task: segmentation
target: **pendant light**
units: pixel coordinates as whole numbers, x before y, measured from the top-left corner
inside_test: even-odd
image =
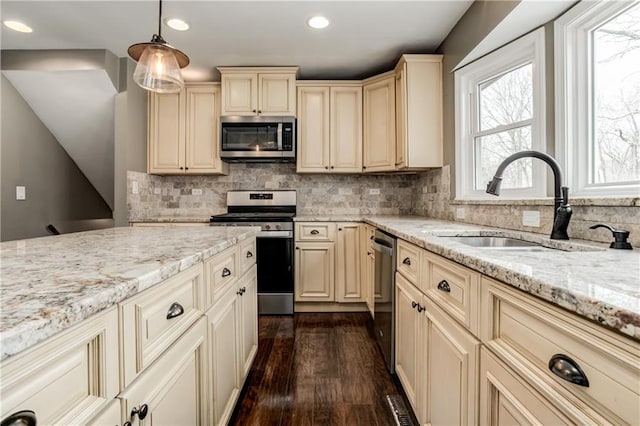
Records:
[[[165,93],[176,93],[180,91],[184,85],[184,82],[180,70],[188,65],[190,61],[188,57],[181,51],[167,44],[161,35],[162,0],[159,1],[158,33],[154,34],[150,42],[139,43],[131,45],[128,49],[129,56],[138,62],[133,75],[133,80],[141,87],[152,92]]]

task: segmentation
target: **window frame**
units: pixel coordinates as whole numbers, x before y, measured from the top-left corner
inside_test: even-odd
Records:
[[[554,22],[554,35],[555,121],[556,125],[555,140],[556,155],[565,170],[567,185],[572,188],[572,196],[581,198],[636,197],[640,194],[640,182],[589,184],[591,131],[593,123],[591,113],[592,109],[591,102],[593,91],[590,33],[635,3],[631,1],[603,2],[589,2],[583,1],[573,7]]]
[[[478,105],[478,93],[480,84],[525,64],[532,63],[533,96],[533,115],[531,119],[520,122],[531,121],[531,130],[532,150],[546,152],[545,87],[545,35],[544,28],[539,28],[465,66],[454,73],[455,87],[455,128],[456,200],[496,200],[495,196],[488,194],[483,190],[474,189],[475,164],[474,160],[475,152],[474,136],[481,132],[474,126],[479,126]],[[501,199],[520,199],[543,198],[547,196],[546,167],[542,162],[532,159],[532,187],[524,189],[501,189]],[[504,127],[510,127],[517,123],[513,123]]]

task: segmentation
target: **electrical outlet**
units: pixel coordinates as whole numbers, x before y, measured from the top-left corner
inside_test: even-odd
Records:
[[[380,189],[376,188],[373,188],[369,189],[369,195],[380,195]]]
[[[132,194],[139,194],[139,189],[138,182],[136,181],[132,181]]]
[[[16,200],[26,200],[26,187],[24,186],[16,186]]]
[[[540,212],[538,211],[529,211],[525,210],[524,212],[523,210],[522,220],[522,224],[523,226],[534,227],[540,227]]]
[[[192,195],[202,195],[202,191],[203,192],[201,188],[195,188],[193,189],[192,190]]]
[[[456,209],[456,219],[465,219],[465,209],[464,207],[460,207]]]
[[[161,188],[156,188],[158,187],[154,188],[154,194],[156,195],[160,195],[162,192]]]

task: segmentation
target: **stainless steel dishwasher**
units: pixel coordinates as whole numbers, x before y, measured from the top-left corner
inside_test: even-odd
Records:
[[[395,320],[395,283],[396,261],[396,237],[377,229],[374,236],[373,245],[375,256],[375,280],[374,319],[374,328],[377,342],[381,349],[389,371],[394,374],[395,358],[395,332],[394,328]]]

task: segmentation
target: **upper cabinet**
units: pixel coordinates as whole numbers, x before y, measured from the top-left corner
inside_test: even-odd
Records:
[[[298,126],[297,169],[298,173],[360,173],[362,169],[362,88],[359,82],[352,84],[347,83],[315,82],[302,83],[298,88]]]
[[[364,145],[363,168],[365,172],[384,172],[396,170],[395,157],[396,130],[395,95],[395,72],[389,72],[363,81],[364,125],[363,124]]]
[[[441,167],[443,162],[443,133],[442,90],[442,55],[403,55],[395,68],[395,103],[396,125],[395,164],[397,170],[423,169],[437,167]]]
[[[217,67],[221,74],[222,96],[222,116],[253,116],[257,115],[268,116],[296,116],[296,81],[297,67],[272,67],[268,68],[250,67]]]
[[[148,174],[228,174],[228,165],[222,162],[219,155],[219,141],[220,89],[217,84],[204,83],[202,84],[189,84],[178,94],[166,94],[150,93],[148,99],[148,127],[147,162]]]

